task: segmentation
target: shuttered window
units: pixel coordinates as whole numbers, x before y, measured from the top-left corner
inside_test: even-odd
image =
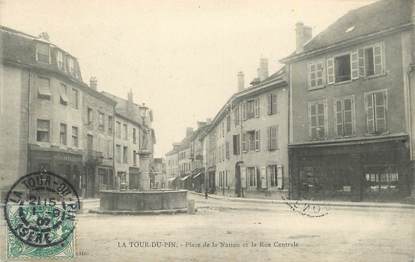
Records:
[[[374,92],[365,94],[366,118],[367,116],[367,132],[369,133],[376,134],[383,133],[387,131],[387,91],[378,91]]]
[[[333,84],[335,82],[334,73],[334,59],[333,57],[331,57],[326,60],[327,65],[327,83],[329,84]]]
[[[38,77],[37,81],[38,91],[38,98],[49,100],[50,100],[51,96],[52,96],[50,88],[50,79],[42,77]]]
[[[236,107],[235,105],[234,112],[234,123],[235,127],[239,125],[240,121],[240,114],[239,105],[237,105]]]
[[[245,152],[249,151],[247,149],[247,135],[244,131],[244,133],[242,133],[242,137],[241,141],[242,147],[242,152]]]
[[[256,130],[255,133],[255,151],[260,151],[260,143],[261,145],[260,140],[261,142],[260,137],[260,130]]]
[[[312,62],[308,64],[308,89],[311,89],[309,90],[320,88],[324,86],[325,82],[324,62],[323,61],[319,61],[317,62]]]
[[[271,93],[267,95],[268,101],[268,115],[276,114],[277,112],[277,95],[275,93]]]
[[[50,49],[49,44],[40,42],[36,44],[36,60],[40,62],[49,64],[50,62]]]
[[[351,97],[346,97],[341,99],[335,100],[334,107],[335,114],[336,132],[337,136],[350,136],[354,134],[355,124],[354,96],[349,96]]]
[[[309,121],[309,134],[312,140],[313,139],[321,139],[327,136],[327,106],[325,101],[319,101],[317,102],[309,103],[308,107]]]
[[[68,94],[67,96],[68,91],[67,91],[68,89],[66,85],[62,83],[61,82],[59,90],[60,96],[60,103],[63,105],[67,105],[69,99],[68,98]]]
[[[278,149],[278,139],[277,141],[278,126],[272,126],[268,128],[268,150],[272,151]]]

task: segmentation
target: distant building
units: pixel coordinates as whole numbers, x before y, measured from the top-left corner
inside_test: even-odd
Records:
[[[288,136],[288,87],[285,68],[268,77],[267,59],[261,59],[257,78],[253,80],[250,88],[244,88],[243,74],[238,73],[238,92],[232,96],[216,115],[203,137],[204,151],[205,166],[207,175],[208,192],[231,196],[248,197],[264,197],[277,198],[288,195],[289,182],[288,177],[288,154],[287,150]]]
[[[150,175],[150,187],[153,189],[162,189],[167,188],[167,183],[166,166],[165,159],[163,158],[154,158],[152,164],[151,162]]]
[[[297,199],[334,199],[360,201],[399,200],[409,195],[413,181],[413,154],[415,127],[413,106],[415,101],[414,46],[414,1],[398,0],[383,0],[349,12],[311,40],[311,28],[300,23],[296,25],[297,51],[283,60],[289,70],[290,86],[290,136],[289,147],[290,161],[291,197]]]
[[[178,143],[174,143],[173,145],[173,149],[165,154],[166,164],[167,188],[174,188],[178,187],[176,179],[178,178],[179,174],[179,155],[178,150],[180,146],[180,144]]]
[[[114,147],[115,163],[115,188],[124,189],[135,189],[146,190],[150,189],[150,165],[153,161],[153,152],[155,140],[155,133],[151,126],[153,120],[151,111],[148,107],[134,103],[132,91],[129,91],[127,100],[117,97],[106,92],[104,94],[117,102],[115,109],[115,135],[114,133],[115,141]]]

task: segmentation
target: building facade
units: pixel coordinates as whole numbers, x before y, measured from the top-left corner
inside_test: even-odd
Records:
[[[297,47],[296,52],[283,60],[289,69],[290,77],[290,140],[289,149],[290,161],[291,197],[295,199],[336,199],[358,201],[381,201],[402,199],[410,194],[413,177],[411,169],[411,149],[413,145],[413,112],[411,108],[414,101],[411,69],[413,64],[414,46],[412,11],[414,7],[413,1],[395,1],[383,0],[367,6],[351,11],[311,40],[311,29],[300,23],[296,25]]]
[[[36,37],[3,26],[1,30],[3,54],[2,61],[1,109],[2,125],[2,149],[11,148],[11,143],[16,143],[13,147],[11,155],[7,150],[2,150],[2,161],[6,168],[2,176],[6,186],[24,174],[44,169],[57,173],[66,177],[83,196],[94,196],[96,186],[94,180],[89,180],[85,174],[84,163],[87,158],[87,142],[85,122],[85,105],[87,100],[100,100],[103,107],[108,115],[113,115],[113,108],[115,102],[105,97],[91,88],[82,81],[79,65],[76,58],[67,52],[51,43],[46,33]],[[13,106],[8,101],[17,101]],[[107,138],[112,144],[112,135]],[[11,128],[16,128],[13,133]]]
[[[1,192],[5,192],[18,178],[28,173],[45,169],[65,177],[83,197],[99,197],[99,190],[117,188],[117,172],[114,155],[115,145],[115,120],[119,118],[130,123],[129,132],[133,132],[134,125],[137,129],[137,150],[139,167],[148,167],[152,160],[153,144],[155,140],[155,131],[151,128],[152,112],[145,105],[132,107],[138,116],[132,120],[137,122],[133,125],[129,116],[119,109],[123,104],[107,95],[97,91],[97,81],[92,77],[89,86],[83,82],[79,64],[74,56],[50,42],[47,33],[42,33],[38,38],[6,27],[0,27],[2,59],[0,74],[0,135],[0,164],[3,170],[0,170]],[[133,173],[130,168],[135,168],[133,161],[128,172]],[[131,146],[130,159],[134,160]]]
[[[288,155],[287,151],[288,135],[288,88],[284,68],[278,72],[268,77],[267,61],[261,58],[258,79],[254,80],[251,87],[245,89],[243,85],[243,75],[238,73],[238,92],[232,96],[215,117],[206,131],[202,142],[206,149],[202,149],[205,153],[206,184],[208,192],[230,196],[249,197],[279,198],[288,194]]]
[[[150,189],[150,165],[153,161],[153,151],[155,140],[154,130],[151,128],[152,120],[152,113],[148,107],[134,103],[132,91],[129,91],[127,100],[118,97],[105,92],[103,94],[116,101],[114,127],[114,154],[115,158],[114,165],[115,169],[113,186],[118,189],[133,189],[146,190]]]

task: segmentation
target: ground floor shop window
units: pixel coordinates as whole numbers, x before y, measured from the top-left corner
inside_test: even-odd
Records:
[[[365,178],[366,190],[370,192],[377,192],[394,191],[398,190],[399,175],[396,166],[379,166],[375,167],[365,167]]]

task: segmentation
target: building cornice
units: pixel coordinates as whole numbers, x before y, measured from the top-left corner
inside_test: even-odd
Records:
[[[51,74],[72,84],[75,85],[83,91],[113,106],[116,106],[116,101],[104,95],[97,91],[92,89],[85,83],[69,76],[54,68],[44,67],[37,64],[29,64],[23,63],[8,59],[3,58],[2,60],[3,64],[29,70],[33,70],[39,73],[47,74]]]
[[[288,64],[306,59],[311,57],[320,55],[329,52],[359,44],[375,39],[407,30],[411,29],[414,25],[413,23],[408,23],[395,27],[389,28],[385,30],[364,35],[347,40],[335,43],[322,48],[319,48],[314,50],[303,52],[299,54],[295,54],[287,57],[280,60],[281,63]]]

